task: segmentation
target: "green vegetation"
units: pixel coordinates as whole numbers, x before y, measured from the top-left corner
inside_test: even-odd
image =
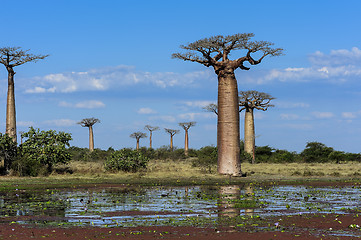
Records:
[[[105,164],[105,169],[111,171],[116,171],[135,172],[139,171],[141,169],[145,169],[149,160],[150,159],[142,154],[142,153],[132,149],[124,148],[124,149],[117,151],[114,152],[106,159]]]

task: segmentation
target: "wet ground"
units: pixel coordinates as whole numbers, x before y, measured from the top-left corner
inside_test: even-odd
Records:
[[[356,239],[361,237],[361,186],[352,184],[337,186],[274,185],[260,186],[251,184],[239,186],[148,187],[137,188],[133,187],[116,186],[100,188],[76,189],[17,190],[0,193],[0,239],[42,239],[46,237],[53,239],[96,239],[102,237],[109,239],[129,238],[150,239],[158,238],[217,239],[225,238],[230,239],[283,239]]]

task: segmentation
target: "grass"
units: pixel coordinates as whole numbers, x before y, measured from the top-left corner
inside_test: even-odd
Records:
[[[241,178],[231,177],[217,174],[215,165],[210,173],[199,168],[192,167],[192,160],[153,160],[149,162],[147,169],[136,173],[128,173],[124,172],[114,173],[110,173],[106,172],[102,162],[78,162],[74,161],[67,165],[58,166],[55,172],[47,177],[22,178],[5,176],[1,178],[0,185],[0,189],[27,187],[56,187],[67,187],[71,186],[76,187],[89,185],[106,184],[129,184],[152,185],[212,185],[217,184],[222,185],[237,184],[251,182],[290,181],[294,182],[317,181],[331,181],[350,180],[360,182],[361,178],[361,163],[350,162],[341,164],[329,163],[287,163],[283,164],[261,163],[256,164],[242,163],[242,172],[247,173],[247,177]]]

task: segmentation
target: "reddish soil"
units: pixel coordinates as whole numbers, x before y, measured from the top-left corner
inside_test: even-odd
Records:
[[[285,240],[296,239],[300,240],[329,239],[343,239],[348,240],[361,238],[361,229],[356,227],[352,228],[348,227],[352,224],[361,226],[361,214],[354,213],[346,215],[340,215],[330,214],[324,215],[320,214],[316,215],[310,214],[306,215],[286,216],[281,219],[265,219],[264,226],[268,230],[262,230],[262,228],[250,228],[244,227],[228,228],[222,227],[218,229],[210,228],[184,227],[162,226],[164,227],[135,227],[129,228],[117,227],[111,228],[89,227],[69,227],[65,228],[57,227],[40,227],[33,225],[24,225],[12,222],[20,219],[1,219],[0,228],[0,239],[52,239],[63,240],[86,239],[168,239],[195,239],[200,240],[225,239],[230,240],[237,239],[268,240],[272,239],[276,240]],[[278,228],[273,224],[278,223]]]

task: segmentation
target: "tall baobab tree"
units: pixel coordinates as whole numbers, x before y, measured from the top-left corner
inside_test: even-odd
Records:
[[[172,152],[173,150],[173,137],[174,135],[179,133],[179,130],[177,130],[165,128],[165,130],[169,135],[170,133],[170,148]]]
[[[100,123],[100,120],[92,117],[93,118],[87,118],[83,119],[79,122],[77,123],[79,124],[83,127],[88,127],[89,129],[89,148],[90,152],[94,151],[94,142],[93,129],[93,125],[96,123]]]
[[[15,93],[14,78],[15,72],[13,68],[28,62],[35,62],[39,60],[47,57],[49,55],[36,55],[28,53],[29,50],[23,50],[19,47],[5,47],[0,49],[0,63],[4,65],[8,73],[8,90],[7,95],[6,118],[6,133],[17,143],[16,120]]]
[[[151,149],[152,147],[152,132],[160,129],[159,128],[158,126],[153,126],[147,125],[146,124],[145,129],[149,131],[150,135],[149,133],[150,147]]]
[[[240,107],[240,111],[245,110],[244,134],[244,151],[252,155],[252,163],[255,163],[255,136],[254,113],[254,109],[265,111],[270,107],[274,107],[274,105],[270,104],[270,100],[276,99],[267,93],[251,90],[249,91],[239,91],[239,97],[240,101],[239,103]]]
[[[234,71],[238,69],[245,70],[251,69],[243,64],[247,63],[251,65],[258,65],[267,56],[280,56],[284,50],[280,48],[272,48],[273,43],[265,41],[253,41],[249,40],[255,35],[252,33],[241,33],[232,35],[224,36],[220,35],[202,39],[186,45],[179,46],[187,52],[183,53],[174,53],[171,57],[187,61],[196,62],[208,67],[213,67],[214,70],[218,77],[218,109],[217,132],[218,160],[218,173],[236,176],[241,176],[240,149],[239,108],[238,89],[237,82]],[[237,49],[242,56],[233,60],[229,59],[231,52],[233,56],[237,55]],[[258,59],[254,59],[252,55],[258,51],[260,54]]]
[[[195,126],[196,122],[182,122],[184,123],[179,123],[179,127],[180,125],[185,131],[185,146],[184,151],[185,149],[185,155],[188,156],[189,144],[188,131],[190,127]]]
[[[141,138],[145,138],[147,137],[146,133],[140,132],[135,132],[130,135],[131,138],[135,138],[136,140],[136,149],[138,152],[139,148],[139,142]]]

